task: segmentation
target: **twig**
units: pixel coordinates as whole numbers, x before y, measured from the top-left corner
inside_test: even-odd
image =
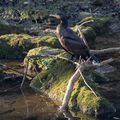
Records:
[[[21,89],[25,81],[28,69],[29,62],[30,58],[26,59],[28,60],[26,66],[26,67],[25,71],[24,76],[20,87]]]
[[[4,64],[0,63],[0,66],[2,66],[11,70],[19,74],[24,76],[24,73],[21,72],[15,69],[8,66]],[[27,74],[26,76],[31,79],[33,78],[33,77]],[[4,69],[4,68],[3,67],[3,69]]]
[[[88,49],[89,49],[89,46],[86,40],[84,35],[81,30],[81,27],[80,27],[82,24],[79,26],[77,26],[77,30],[78,30],[81,38],[84,42]]]
[[[91,90],[93,94],[97,97],[97,96],[94,90],[89,86],[84,77],[80,69],[78,67],[79,71],[79,72],[83,80],[87,87]]]

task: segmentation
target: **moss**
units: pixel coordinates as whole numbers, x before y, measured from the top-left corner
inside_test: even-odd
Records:
[[[34,68],[33,64],[37,67],[35,68],[40,68],[38,69],[42,70],[46,69],[45,70],[50,68],[52,63],[53,63],[54,60],[52,58],[48,57],[40,57],[36,58],[32,58],[29,62],[29,63],[28,67],[29,71],[34,70]],[[39,48],[35,48],[30,50],[29,51],[27,55],[28,56],[37,55],[44,54],[44,51],[52,49],[50,50],[55,50],[53,48],[47,47],[37,47]],[[27,61],[25,58],[24,61],[24,65],[25,65]]]
[[[82,80],[79,80],[81,81],[77,84],[76,88],[77,89],[73,91],[71,98],[71,102],[75,100],[76,99],[81,111],[85,112],[83,113],[92,114],[100,114],[102,110],[103,113],[107,112],[106,113],[110,111],[112,108],[113,110],[111,103],[106,99],[102,96],[96,92],[97,96],[97,98],[90,89],[86,86]],[[96,89],[97,85],[92,79],[92,77],[90,81],[90,77],[86,77],[87,82],[91,88],[95,91],[97,91]]]
[[[8,34],[0,36],[0,58],[21,58],[24,53],[24,51],[28,51],[28,49],[30,49],[32,47],[30,42],[31,36],[24,34]]]
[[[93,28],[91,27],[84,27],[86,28],[82,28],[82,31],[89,45],[91,46],[94,42],[96,38],[96,34]]]
[[[55,48],[59,48],[60,46],[58,41],[56,37],[54,36],[46,35],[48,36],[45,36],[37,37],[33,39],[33,44],[34,42],[37,46],[38,47],[43,46],[47,46]]]
[[[86,21],[92,20],[95,22],[91,23],[88,23],[87,27],[88,26],[92,27],[95,31],[97,35],[98,35],[105,32],[106,29],[105,29],[107,25],[111,19],[110,17],[87,17],[83,19],[83,20],[78,23],[79,24]]]
[[[20,11],[19,12],[21,20],[22,19],[29,19],[29,11],[27,10],[22,10]]]
[[[67,62],[63,60],[56,59],[53,63],[52,65],[53,66],[46,70],[44,70],[40,73],[32,80],[31,85],[32,86],[36,87],[36,88],[47,92],[51,98],[62,101],[63,98],[66,90],[66,87],[68,83],[68,81],[74,72],[75,67],[74,65]],[[71,105],[76,98],[77,102],[77,103],[80,108],[80,110],[84,112],[84,113],[91,114],[98,114],[97,112],[104,110],[102,111],[106,111],[105,112],[110,110],[111,108],[111,104],[104,98],[97,93],[98,97],[95,96],[89,88],[88,89],[81,78],[76,82],[74,86],[71,98],[71,102],[70,103]],[[92,81],[87,79],[87,77],[86,76],[87,81],[92,88],[96,91],[97,84],[96,83]]]
[[[58,47],[59,45],[59,43],[57,39],[55,38],[57,37],[51,36],[44,36],[38,37],[40,36],[36,37],[33,37],[29,35],[25,34],[8,34],[0,36],[0,58],[23,58],[29,50],[36,47],[37,46],[43,46],[54,47]],[[35,49],[34,52],[36,51]]]
[[[94,42],[96,38],[96,34],[93,28],[91,27],[87,27],[83,26],[81,29],[81,30],[83,33],[87,42],[88,42],[89,46],[91,46]],[[76,30],[76,27],[71,28],[76,32],[77,32],[78,35],[80,36],[80,35],[79,31]]]
[[[38,81],[41,81],[44,86],[42,86],[44,89],[45,90],[49,91],[49,94],[53,95],[55,99],[57,97],[58,99],[62,99],[64,95],[66,89],[67,81],[71,76],[74,70],[74,66],[71,64],[65,61],[57,59],[58,60],[55,60],[51,67],[48,69],[43,71],[36,77],[32,80],[32,84],[33,86],[37,86],[40,90],[41,89],[41,83]],[[64,65],[64,69],[63,67]]]

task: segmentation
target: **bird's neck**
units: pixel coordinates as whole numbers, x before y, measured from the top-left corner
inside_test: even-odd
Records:
[[[65,19],[61,19],[60,26],[66,28],[68,27],[68,21]]]

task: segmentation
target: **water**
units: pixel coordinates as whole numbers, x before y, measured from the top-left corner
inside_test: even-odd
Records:
[[[87,116],[83,114],[80,112],[73,112],[67,111],[62,113],[58,111],[58,106],[47,96],[40,93],[37,93],[34,91],[28,86],[23,89],[22,90],[18,88],[17,90],[15,87],[15,90],[10,89],[10,91],[4,92],[2,93],[1,91],[0,96],[0,120],[117,120],[115,119],[119,120],[119,119],[118,115],[113,115],[112,117],[106,116],[100,118],[96,118],[91,116]]]
[[[20,91],[14,92],[9,92],[0,95],[0,120],[26,120],[24,119],[33,120],[47,120],[47,119],[52,117],[56,114],[57,110],[57,106],[46,96],[41,94],[36,93],[29,88],[27,88],[25,89]]]

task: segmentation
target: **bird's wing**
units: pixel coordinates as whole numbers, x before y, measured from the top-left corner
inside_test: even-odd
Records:
[[[78,36],[75,32],[68,28],[64,28],[66,29],[61,29],[61,31],[59,31],[57,35],[59,39],[60,43],[65,50],[72,54],[85,55],[83,54],[89,53],[89,50],[86,45],[82,39],[83,38],[78,37]]]
[[[83,54],[87,51],[88,52],[89,51],[87,47],[86,47],[84,43],[83,45],[79,39],[79,41],[75,40],[72,38],[72,39],[69,37],[63,37],[64,41],[65,46],[64,44],[65,48],[65,50],[66,48],[68,52],[69,51],[74,54],[79,54],[77,55]]]
[[[84,44],[85,44],[83,40],[84,39],[82,39],[72,30],[68,28],[66,30],[67,34],[71,39],[75,39],[76,41],[80,41]]]

